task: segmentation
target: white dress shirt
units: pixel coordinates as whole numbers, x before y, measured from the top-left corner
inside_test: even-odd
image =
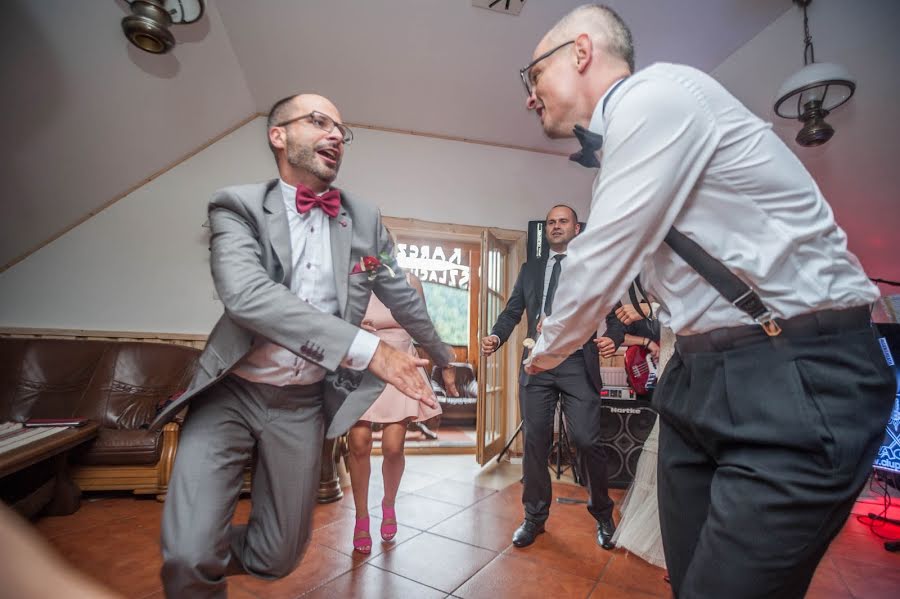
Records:
[[[290,234],[292,266],[291,271],[290,290],[303,300],[327,314],[338,314],[339,310],[330,243],[330,225],[328,216],[317,206],[304,214],[297,213],[295,198],[296,188],[281,180],[280,185],[286,210]],[[308,384],[322,380],[326,372],[324,368],[299,356],[288,350],[261,337],[257,337],[250,352],[236,366],[231,372],[247,380],[278,386]],[[356,370],[367,368],[379,342],[378,337],[361,329],[356,335],[341,365]]]
[[[776,318],[788,318],[817,310],[849,308],[873,303],[880,295],[848,248],[846,238],[810,173],[770,128],[706,73],[681,65],[655,64],[626,79],[610,97],[603,115],[603,99],[596,106],[589,129],[604,136],[600,169],[593,185],[591,210],[585,230],[570,243],[552,314],[545,322],[534,352],[534,365],[550,369],[583,343],[585,330],[594,330],[638,274],[647,291],[661,302],[660,321],[682,336],[755,322],[726,300],[662,242],[673,225],[755,290]]]

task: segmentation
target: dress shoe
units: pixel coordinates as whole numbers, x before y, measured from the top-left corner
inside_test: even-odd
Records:
[[[526,519],[514,533],[512,539],[512,543],[517,547],[525,547],[532,544],[534,542],[537,535],[543,533],[545,529],[543,523],[539,523]]]
[[[615,546],[612,541],[612,538],[615,532],[616,527],[612,517],[597,523],[597,543],[603,548],[609,550],[614,548]]]

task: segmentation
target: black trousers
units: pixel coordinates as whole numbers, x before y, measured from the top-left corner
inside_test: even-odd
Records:
[[[614,504],[608,495],[607,469],[606,460],[600,437],[601,402],[585,370],[584,358],[579,350],[554,369],[530,376],[523,388],[525,409],[525,446],[523,460],[524,481],[523,500],[526,518],[538,522],[543,522],[548,518],[552,495],[551,479],[548,462],[553,439],[553,426],[557,399],[561,400],[570,442],[578,451],[581,473],[589,493],[588,511],[598,520],[611,518]]]
[[[844,523],[872,467],[893,402],[896,382],[867,323],[867,310],[861,309],[854,318],[846,319],[850,311],[830,312],[834,317],[788,329],[779,337],[767,338],[758,327],[741,327],[680,339],[653,398],[661,419],[658,471],[658,496],[664,548],[672,586],[677,598],[774,598],[794,599],[803,597],[821,557]]]

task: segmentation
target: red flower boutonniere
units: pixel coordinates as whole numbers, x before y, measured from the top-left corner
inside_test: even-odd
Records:
[[[371,281],[376,277],[377,273],[380,268],[385,268],[393,278],[397,275],[394,269],[397,266],[395,261],[392,257],[382,253],[380,256],[365,256],[361,257],[358,263],[354,264],[351,274],[355,274],[364,272],[368,273],[368,277]]]

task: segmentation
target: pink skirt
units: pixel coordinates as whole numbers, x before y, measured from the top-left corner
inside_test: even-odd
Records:
[[[399,422],[409,419],[413,421],[425,421],[442,413],[440,405],[432,408],[404,394],[391,384],[386,384],[385,388],[377,399],[362,416],[359,420],[376,423],[390,423]],[[388,328],[379,330],[374,333],[383,341],[396,348],[413,356],[418,356],[410,336],[401,328]],[[424,369],[420,368],[419,371],[431,393],[431,384],[430,379]]]

